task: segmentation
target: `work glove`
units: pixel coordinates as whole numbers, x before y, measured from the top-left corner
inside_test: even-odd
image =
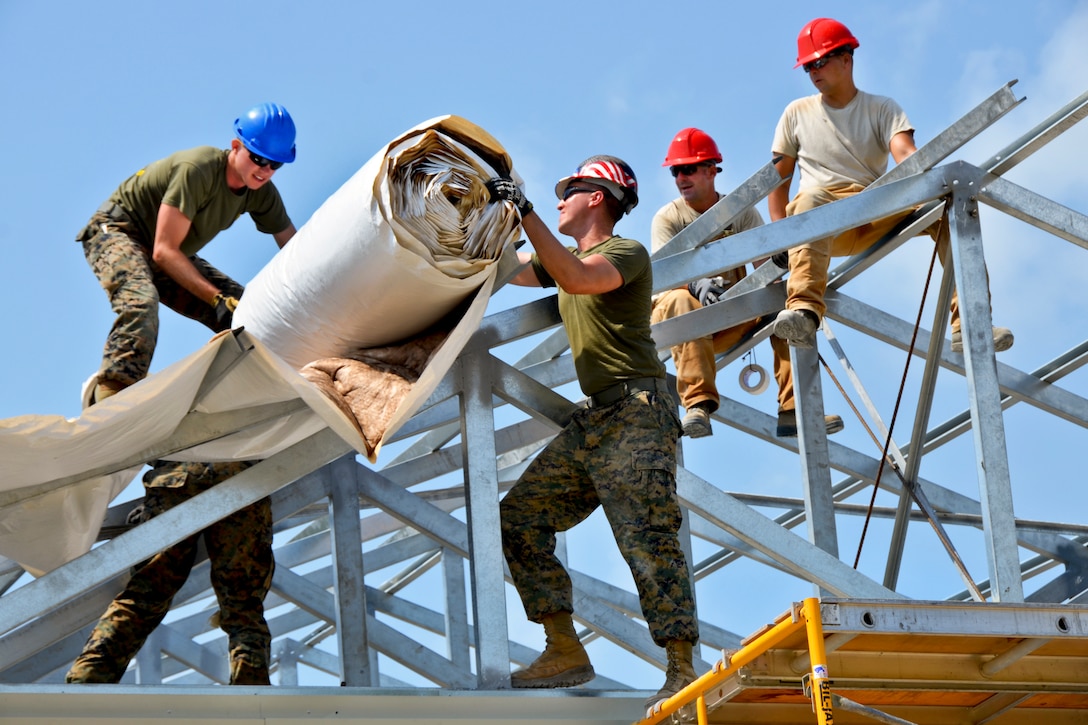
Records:
[[[216,319],[219,324],[227,328],[231,327],[233,314],[239,304],[239,300],[235,297],[218,294],[213,299],[213,306],[215,309]]]
[[[135,526],[147,522],[157,515],[162,513],[167,509],[160,496],[154,490],[146,490],[143,501],[133,508],[126,516],[126,523],[131,526]]]
[[[774,264],[781,269],[785,270],[789,270],[788,251],[783,251],[772,255],[771,259]]]
[[[688,283],[688,289],[691,295],[700,301],[703,306],[707,306],[718,302],[725,293],[729,285],[725,281],[721,276],[710,278],[704,278]]]
[[[126,516],[126,523],[131,526],[135,526],[150,520],[153,517],[151,511],[141,503],[132,509]]]
[[[488,180],[485,184],[490,194],[490,202],[501,200],[513,203],[522,218],[533,210],[533,205],[525,196],[523,192],[512,179],[505,177],[496,177]]]

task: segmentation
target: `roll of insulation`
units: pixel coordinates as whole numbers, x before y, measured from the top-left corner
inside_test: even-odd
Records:
[[[233,318],[235,328],[241,326],[287,363],[297,368],[319,359],[347,355],[353,350],[390,344],[418,334],[444,318],[483,284],[505,247],[518,240],[521,221],[511,203],[490,203],[485,181],[504,174],[521,183],[504,148],[483,129],[458,116],[442,116],[414,127],[382,148],[314,213],[298,232],[249,283]]]

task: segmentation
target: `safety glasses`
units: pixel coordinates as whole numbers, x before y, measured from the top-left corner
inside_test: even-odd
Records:
[[[843,55],[843,52],[835,51],[823,57],[805,64],[802,67],[805,73],[809,73],[814,70],[820,69],[824,67],[834,58]]]
[[[277,170],[283,166],[283,162],[273,161],[252,152],[250,152],[249,157],[254,164],[261,168],[269,167],[273,170]]]
[[[688,164],[672,166],[670,168],[670,172],[675,179],[682,174],[688,176],[695,174],[700,167],[708,166],[708,164],[702,163],[697,164]]]
[[[592,193],[599,190],[589,188],[568,186],[564,191],[561,198],[564,202],[572,196],[581,193]]]

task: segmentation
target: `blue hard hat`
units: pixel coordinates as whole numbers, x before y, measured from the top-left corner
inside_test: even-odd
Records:
[[[295,139],[296,131],[294,123],[290,115],[284,107],[275,103],[264,103],[252,108],[234,122],[235,133],[249,151],[271,160],[284,163],[294,162],[296,155]]]

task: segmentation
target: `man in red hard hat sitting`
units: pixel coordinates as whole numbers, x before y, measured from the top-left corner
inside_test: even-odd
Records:
[[[860,43],[845,25],[832,18],[817,18],[806,24],[799,34],[797,60],[819,93],[793,101],[787,106],[775,130],[771,155],[782,157],[775,166],[783,178],[800,169],[800,187],[795,197],[789,201],[789,185],[778,186],[768,197],[768,211],[773,222],[858,193],[886,172],[889,153],[897,164],[915,152],[914,129],[902,108],[892,99],[858,90],[853,79],[854,53]],[[798,347],[812,347],[817,328],[826,311],[825,295],[830,257],[859,254],[892,230],[910,211],[827,238],[789,249],[786,309],[779,313],[773,325],[773,333]],[[952,350],[963,351],[958,305],[955,295],[951,304]],[[1007,328],[993,327],[994,351],[1004,351],[1013,345],[1013,335]],[[948,245],[938,222],[925,231],[936,240],[942,264],[948,262]]]
[[[724,197],[714,188],[723,158],[716,143],[710,135],[697,128],[686,128],[678,132],[669,146],[663,166],[669,167],[680,196],[662,207],[653,217],[651,233],[651,251],[656,252]],[[718,332],[673,346],[671,352],[676,371],[678,396],[686,411],[682,422],[685,435],[694,438],[712,435],[710,416],[719,407],[720,399],[716,383],[716,354],[728,351],[761,325],[761,320],[757,319]],[[731,287],[747,275],[744,266],[720,272],[655,296],[652,311],[652,322],[657,323],[714,303]],[[771,343],[774,350],[774,373],[779,390],[777,436],[792,437],[797,435],[794,393],[788,346],[784,340],[772,336]],[[763,225],[763,219],[754,207],[744,212],[719,235],[719,239]],[[843,422],[839,415],[826,418],[828,434],[842,430]]]

